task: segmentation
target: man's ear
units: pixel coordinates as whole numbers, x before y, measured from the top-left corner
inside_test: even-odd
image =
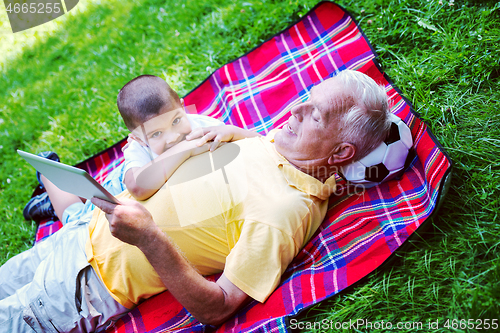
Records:
[[[331,156],[329,157],[328,162],[331,165],[344,165],[352,161],[354,157],[356,152],[356,148],[353,144],[347,143],[341,143],[334,149]]]

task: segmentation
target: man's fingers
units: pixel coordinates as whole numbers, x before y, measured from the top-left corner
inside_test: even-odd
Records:
[[[92,197],[91,201],[94,205],[98,207],[104,212],[107,214],[113,214],[114,210],[117,205],[113,203],[107,201],[96,197]]]

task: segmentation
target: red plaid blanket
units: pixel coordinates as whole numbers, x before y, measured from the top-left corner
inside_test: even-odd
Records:
[[[245,55],[221,67],[185,97],[186,105],[195,105],[198,113],[220,118],[225,122],[266,134],[270,129],[282,126],[289,116],[289,106],[306,99],[312,86],[346,68],[362,71],[384,85],[393,105],[391,111],[404,120],[412,130],[416,155],[402,177],[369,189],[360,194],[349,195],[350,190],[341,179],[338,196],[332,196],[328,213],[316,236],[310,241],[289,266],[280,285],[264,304],[253,302],[220,327],[217,331],[285,331],[289,317],[319,302],[335,295],[358,281],[383,264],[430,216],[436,208],[445,179],[451,168],[451,162],[425,124],[417,117],[408,101],[404,99],[386,75],[382,72],[375,59],[376,55],[370,44],[349,13],[334,3],[322,2],[296,23]],[[215,329],[200,325],[167,291],[143,303],[118,322],[109,332],[133,332],[202,331]],[[121,142],[77,166],[88,170],[99,182],[103,180],[109,171],[122,162]],[[60,229],[60,222],[47,221],[40,224],[36,237],[37,241]]]

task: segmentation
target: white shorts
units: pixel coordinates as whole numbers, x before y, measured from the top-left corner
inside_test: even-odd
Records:
[[[50,237],[28,250],[12,258],[0,268],[0,332],[59,332],[95,332],[103,331],[129,310],[114,300],[87,261],[84,249],[89,236],[88,231],[88,222],[84,220],[67,224],[60,230]]]

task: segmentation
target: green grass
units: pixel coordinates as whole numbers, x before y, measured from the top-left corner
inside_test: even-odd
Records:
[[[427,322],[440,320],[440,331],[455,331],[443,328],[446,319],[497,319],[500,312],[499,210],[500,206],[500,81],[500,3],[493,1],[455,1],[451,7],[447,1],[381,0],[338,2],[354,15],[377,51],[383,68],[427,122],[454,162],[454,174],[450,191],[434,222],[435,227],[423,234],[388,268],[378,272],[346,293],[321,304],[303,320],[329,320],[340,322],[359,319],[397,323],[411,321],[424,323],[422,332],[428,331]],[[230,1],[169,1],[138,0],[105,2],[90,5],[86,12],[67,20],[63,28],[45,40],[25,49],[21,56],[9,61],[0,74],[0,238],[0,263],[31,246],[36,226],[23,221],[22,210],[36,184],[33,169],[17,156],[16,149],[34,152],[54,149],[68,165],[79,162],[124,137],[127,132],[116,110],[115,99],[119,88],[134,76],[149,73],[165,77],[181,95],[188,92],[221,65],[243,54],[295,21],[315,5],[316,1],[252,1],[237,3]]]

